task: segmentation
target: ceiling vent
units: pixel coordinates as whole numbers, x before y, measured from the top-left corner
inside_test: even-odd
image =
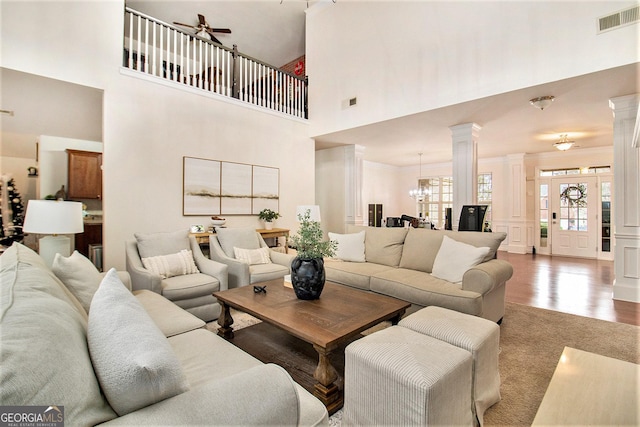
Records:
[[[635,6],[598,19],[598,33],[604,32],[635,23],[640,21],[640,6]]]

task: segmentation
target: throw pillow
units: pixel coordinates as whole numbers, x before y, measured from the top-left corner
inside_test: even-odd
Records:
[[[173,254],[185,249],[191,249],[188,230],[178,230],[180,231],[169,232],[147,233],[135,233],[134,235],[137,242],[138,251],[141,258]]]
[[[248,263],[249,265],[262,264],[267,264],[271,263],[269,248],[266,247],[258,249],[245,249],[234,247],[234,254],[236,259]]]
[[[94,296],[89,317],[87,337],[92,363],[102,389],[112,408],[121,416],[141,408],[184,392],[188,389],[188,384],[180,363],[168,341],[132,293],[127,290],[120,280],[115,269],[110,269]]]
[[[234,247],[249,249],[258,249],[262,246],[259,239],[259,235],[254,228],[220,228],[216,230],[216,237],[226,255],[231,258],[234,258]]]
[[[92,299],[102,280],[102,276],[93,263],[87,258],[76,250],[68,258],[58,253],[55,256],[52,267],[52,271],[64,284],[79,301],[87,313],[89,312]]]
[[[461,283],[464,273],[472,267],[479,264],[490,251],[490,247],[477,247],[467,244],[459,242],[444,235],[441,246],[434,261],[433,269],[431,274],[435,277],[454,283]]]
[[[337,248],[335,258],[346,261],[357,262],[365,262],[365,232],[364,230],[360,232],[349,234],[339,234],[328,232],[329,240],[337,242]]]
[[[145,268],[162,277],[163,279],[175,276],[198,273],[199,271],[194,261],[192,251],[190,250],[182,250],[175,254],[143,258],[141,260]]]

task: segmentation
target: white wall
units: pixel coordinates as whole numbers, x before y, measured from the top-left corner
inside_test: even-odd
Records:
[[[596,35],[597,18],[637,4],[633,1],[574,1],[570,2],[540,1],[339,1],[321,8],[310,8],[306,23],[307,72],[311,83],[309,90],[311,124],[310,135],[315,136],[519,89],[637,62],[637,24]],[[344,108],[344,101],[353,97],[358,97],[358,108]]]
[[[320,150],[316,152],[315,166],[315,173],[317,185],[315,191],[316,203],[321,207],[322,228],[325,233],[329,232],[344,233],[346,229],[346,209],[345,196],[346,192],[345,185],[346,168],[345,164],[346,160],[345,147],[338,147],[330,149]]]
[[[388,217],[398,217],[407,212],[402,210],[403,202],[407,199],[411,200],[408,196],[408,192],[401,191],[399,184],[399,167],[373,162],[364,161],[363,192],[362,199],[364,204],[363,211],[365,213],[364,224],[368,224],[368,204],[383,204],[383,222]]]
[[[118,69],[121,62],[124,7],[124,0],[59,1],[39,0],[34,1],[0,1],[0,45],[1,49],[0,66],[15,70],[98,88],[105,88]]]
[[[314,199],[314,142],[306,137],[307,125],[298,120],[285,118],[205,96],[201,96],[163,85],[122,75],[112,89],[105,91],[104,214],[106,236],[104,244],[107,264],[122,265],[124,241],[132,239],[135,232],[171,231],[197,224],[210,225],[210,216],[182,216],[183,156],[187,156],[275,167],[280,169],[280,212],[282,217],[277,220],[277,227],[296,228],[295,209],[298,204],[312,204]],[[260,226],[257,216],[224,216],[227,220],[226,226]]]

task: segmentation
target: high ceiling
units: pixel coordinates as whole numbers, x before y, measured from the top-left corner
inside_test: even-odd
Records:
[[[282,66],[305,54],[305,11],[307,7],[306,1],[296,0],[258,0],[249,1],[239,0],[205,1],[127,0],[125,5],[169,24],[176,22],[193,25],[198,25],[198,14],[203,14],[210,27],[231,29],[231,34],[215,34],[216,38],[226,47],[237,45],[239,51],[244,54],[276,66]],[[175,26],[188,31],[187,27]]]
[[[451,125],[474,122],[481,126],[478,144],[479,158],[494,157],[517,153],[537,153],[555,151],[554,145],[564,133],[577,144],[572,150],[613,145],[613,119],[609,103],[610,98],[640,92],[639,83],[640,70],[637,63],[626,66],[481,99],[353,129],[315,137],[317,149],[346,144],[357,144],[365,146],[365,160],[400,166],[418,164],[418,152],[424,152],[423,162],[430,163],[451,161]],[[233,34],[216,36],[226,47],[236,44],[241,52],[274,65],[283,65],[304,54],[306,0],[208,1],[188,1],[128,0],[128,6],[166,22],[197,23],[197,13],[203,14],[211,26],[230,28]],[[529,99],[552,94],[556,98],[552,105],[542,112],[528,104]]]

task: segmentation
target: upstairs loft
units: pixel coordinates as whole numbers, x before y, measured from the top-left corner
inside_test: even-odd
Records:
[[[182,86],[225,97],[233,98],[251,105],[303,119],[308,119],[307,94],[307,80],[268,64],[240,53],[235,45],[231,49],[199,36],[187,33],[180,29],[130,8],[125,7],[123,59],[123,68]]]

